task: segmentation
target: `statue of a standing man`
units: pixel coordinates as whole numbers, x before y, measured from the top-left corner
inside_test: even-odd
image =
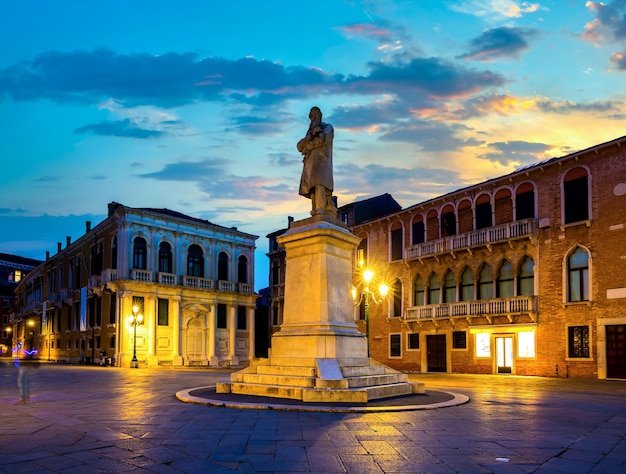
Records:
[[[303,155],[303,168],[299,190],[299,194],[311,199],[312,203],[311,215],[324,214],[337,218],[337,210],[332,201],[332,192],[334,187],[333,178],[332,153],[334,133],[332,125],[322,122],[322,111],[314,105],[309,112],[310,125],[305,137],[298,142],[297,148]]]

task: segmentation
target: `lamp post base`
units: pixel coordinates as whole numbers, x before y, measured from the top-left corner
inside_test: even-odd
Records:
[[[136,360],[130,362],[130,368],[138,368],[139,366],[139,362]]]

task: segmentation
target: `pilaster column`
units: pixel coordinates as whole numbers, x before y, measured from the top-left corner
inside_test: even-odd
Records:
[[[211,311],[208,317],[208,326],[209,330],[208,339],[208,358],[210,366],[219,366],[219,359],[216,354],[216,331],[217,309],[217,302],[213,301],[211,305]]]
[[[255,308],[250,306],[246,308],[247,316],[247,323],[249,346],[249,360],[252,361],[255,356],[255,320],[254,315],[255,317]]]
[[[181,322],[182,313],[180,310],[180,306],[181,298],[170,299],[169,308],[171,310],[172,330],[172,355],[173,365],[178,366],[183,365],[183,360],[180,349],[181,327]]]
[[[239,359],[236,353],[236,305],[232,304],[228,304],[228,320],[227,324],[229,335],[229,357],[231,365],[238,365]]]

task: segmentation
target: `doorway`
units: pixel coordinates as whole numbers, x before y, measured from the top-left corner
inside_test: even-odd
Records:
[[[427,351],[427,372],[447,372],[446,351],[446,335],[426,335]]]
[[[495,337],[496,349],[496,365],[497,373],[512,373],[513,355],[513,338],[509,336],[501,337]]]
[[[606,348],[607,370],[607,378],[611,378],[626,379],[626,325],[606,325]]]

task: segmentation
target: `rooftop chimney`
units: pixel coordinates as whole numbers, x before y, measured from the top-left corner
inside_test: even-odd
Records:
[[[71,243],[71,236],[66,236],[66,249]]]
[[[88,233],[91,229],[91,221],[86,221],[86,233]]]
[[[292,225],[290,224],[294,222],[294,217],[292,216],[288,216],[288,226]]]
[[[62,249],[62,244],[61,242],[57,242],[57,253],[60,253]]]
[[[49,260],[50,256],[50,252],[48,251],[46,251],[46,261]]]

